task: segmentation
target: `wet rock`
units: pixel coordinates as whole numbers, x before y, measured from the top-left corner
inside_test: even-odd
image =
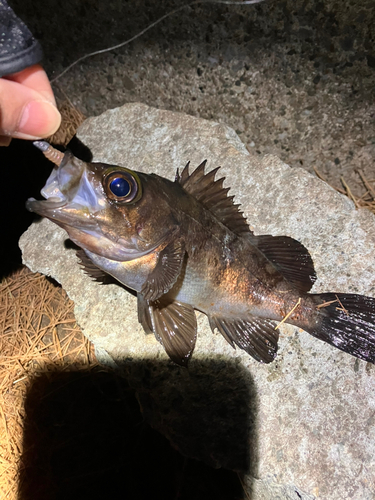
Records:
[[[94,343],[99,360],[123,370],[137,391],[145,417],[184,453],[217,466],[224,466],[245,472],[244,482],[253,500],[322,498],[326,500],[353,499],[370,500],[375,489],[375,430],[373,419],[375,404],[375,368],[313,338],[306,333],[290,326],[281,329],[280,348],[276,361],[269,365],[258,364],[242,351],[232,349],[221,336],[212,334],[205,316],[198,313],[198,341],[189,371],[171,365],[162,348],[152,336],[146,336],[137,321],[136,298],[117,285],[102,286],[90,280],[78,266],[75,250],[66,245],[66,233],[47,220],[32,225],[20,240],[24,262],[30,269],[55,277],[75,303],[75,315],[86,336]],[[189,159],[194,166],[207,157],[209,169],[222,164],[222,173],[256,234],[288,235],[302,242],[311,252],[319,278],[312,291],[340,291],[375,295],[375,218],[369,211],[356,209],[351,201],[302,169],[290,167],[272,155],[259,160],[250,155],[233,130],[225,125],[137,104],[129,104],[85,121],[77,137],[91,149],[95,160],[122,165],[133,169],[157,173],[173,180],[177,168],[183,167]],[[221,445],[214,446],[216,433],[229,420],[235,425],[226,427]],[[236,428],[243,432],[243,442],[248,444],[247,455],[240,446]],[[209,400],[212,413],[207,413],[207,394],[219,395]]]

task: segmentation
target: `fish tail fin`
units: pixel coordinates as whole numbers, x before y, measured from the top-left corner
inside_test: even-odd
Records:
[[[375,364],[375,298],[368,297],[354,294],[328,293],[313,295],[317,302],[318,314],[316,325],[314,328],[308,330],[310,334],[358,358]]]

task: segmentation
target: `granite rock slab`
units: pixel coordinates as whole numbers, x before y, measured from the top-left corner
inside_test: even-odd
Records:
[[[76,319],[88,339],[93,342],[99,360],[125,371],[136,389],[147,420],[167,436],[183,453],[211,464],[241,471],[246,487],[254,500],[282,499],[369,500],[375,497],[375,367],[323,343],[297,328],[286,325],[282,327],[277,360],[269,365],[261,365],[240,350],[233,350],[220,335],[212,335],[205,316],[198,313],[198,341],[188,372],[170,363],[163,349],[151,335],[145,335],[137,320],[136,298],[118,285],[103,286],[92,281],[78,266],[75,250],[66,245],[67,234],[47,219],[33,224],[20,240],[24,263],[32,270],[51,276],[61,284],[75,304]],[[260,158],[250,155],[234,131],[225,125],[174,112],[160,110],[141,104],[128,104],[84,121],[77,136],[91,151],[95,160],[161,175],[173,180],[177,168],[181,169],[189,160],[194,167],[207,158],[209,169],[219,166],[255,233],[290,236],[302,242],[311,252],[318,278],[312,292],[334,291],[359,293],[375,297],[375,217],[364,209],[357,210],[350,200],[304,170],[290,167],[274,156]],[[216,446],[217,434],[202,432],[212,424],[213,429],[225,428],[220,446]],[[239,425],[243,432],[243,440],[237,432]],[[202,403],[208,397],[210,404]]]

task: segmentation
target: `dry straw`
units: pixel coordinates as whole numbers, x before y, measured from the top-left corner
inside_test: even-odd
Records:
[[[17,482],[19,469],[21,468],[24,409],[23,405],[30,382],[38,373],[56,370],[91,369],[96,365],[91,346],[78,327],[73,314],[73,304],[62,289],[44,276],[31,273],[27,268],[23,268],[4,280],[0,286],[0,423],[0,499],[17,499]]]
[[[342,176],[340,180],[343,185],[344,189],[332,186],[335,190],[345,195],[352,200],[356,207],[357,208],[365,208],[369,210],[375,214],[375,179],[368,180],[360,169],[355,170],[358,174],[363,185],[363,194],[360,196],[355,196],[352,191],[350,187]],[[314,167],[314,171],[319,178],[325,182],[327,182],[323,175]]]

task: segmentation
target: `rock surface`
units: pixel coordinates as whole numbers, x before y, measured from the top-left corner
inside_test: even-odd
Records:
[[[79,268],[74,250],[65,246],[66,232],[46,220],[32,225],[20,240],[25,264],[31,269],[54,277],[74,300],[76,317],[85,334],[94,344],[100,361],[124,368],[138,392],[143,411],[150,422],[167,435],[182,452],[215,465],[248,471],[244,481],[254,499],[374,499],[375,484],[375,367],[335,349],[290,326],[282,327],[278,358],[270,365],[260,365],[243,352],[233,350],[220,336],[211,334],[205,315],[198,315],[198,339],[196,349],[188,372],[169,363],[161,346],[150,336],[145,336],[137,320],[135,297],[116,285],[101,286],[91,281]],[[157,173],[173,180],[176,168],[181,168],[189,159],[194,166],[207,157],[209,169],[219,165],[256,234],[288,235],[302,242],[309,249],[319,278],[312,291],[340,291],[375,295],[375,218],[366,210],[356,210],[351,201],[302,169],[290,167],[272,155],[260,160],[251,157],[233,130],[223,125],[181,114],[154,109],[140,104],[129,104],[87,120],[80,128],[78,138],[92,150],[94,160],[123,165],[133,169]],[[218,429],[226,424],[221,445],[215,446]],[[243,431],[243,440],[238,435],[238,428]],[[212,432],[205,432],[212,425]]]

